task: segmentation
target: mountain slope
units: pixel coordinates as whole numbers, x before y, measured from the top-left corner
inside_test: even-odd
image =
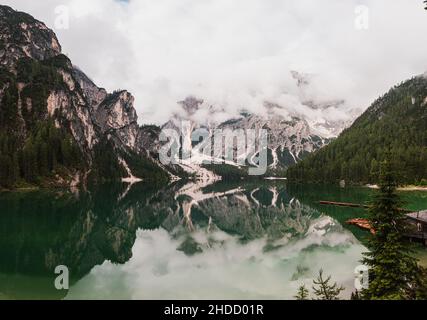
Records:
[[[61,52],[61,47],[54,33],[41,22],[24,13],[17,12],[6,6],[0,6],[0,186],[11,188],[20,183],[43,184],[47,181],[63,185],[75,185],[80,182],[123,179],[132,180],[168,180],[167,173],[158,166],[142,144],[148,139],[137,123],[137,116],[133,105],[134,99],[128,91],[117,91],[111,94],[98,87]]]
[[[139,127],[133,96],[125,90],[108,93],[105,89],[97,87],[90,78],[64,55],[56,35],[41,22],[27,14],[18,12],[6,6],[0,6],[0,187],[12,188],[22,184],[60,184],[64,186],[73,186],[90,181],[117,180],[132,182],[142,180],[165,181],[171,178],[193,176],[198,179],[219,178],[200,165],[185,161],[180,165],[163,166],[158,160],[162,143],[159,138],[161,128],[152,126]],[[181,121],[188,121],[189,127],[182,132],[183,141],[189,141],[191,135],[197,128],[207,128],[211,134],[214,128],[225,129],[265,129],[269,132],[268,149],[268,174],[280,174],[284,170],[330,142],[346,125],[345,119],[328,121],[326,115],[344,104],[345,100],[318,101],[310,92],[310,76],[293,71],[292,76],[295,81],[296,98],[301,104],[282,106],[267,102],[260,106],[260,115],[244,113],[239,117],[223,122],[224,117],[210,117],[216,114],[225,115],[225,108],[212,106],[200,99],[190,97],[180,102],[183,111],[174,115],[162,128],[181,130]],[[222,119],[216,123],[210,123],[211,119]],[[246,157],[248,154],[239,154],[235,157]],[[217,161],[222,155],[212,155]],[[198,159],[207,160],[204,156],[198,155]],[[313,115],[307,118],[307,112]],[[240,180],[240,168],[237,175]],[[202,124],[200,119],[207,119]],[[256,155],[252,152],[249,157]]]
[[[292,180],[303,181],[332,182],[343,180],[354,183],[378,182],[379,161],[383,161],[389,152],[393,161],[402,183],[424,183],[423,179],[427,179],[427,77],[419,76],[402,83],[391,90],[372,104],[370,108],[362,115],[332,143],[297,165],[288,169],[288,178]]]
[[[268,134],[268,164],[270,169],[275,170],[279,170],[284,169],[302,160],[309,154],[328,144],[331,139],[321,136],[311,128],[307,121],[300,118],[294,117],[289,121],[279,116],[263,117],[255,115],[244,115],[242,118],[225,122],[218,127],[225,130],[253,129],[257,130],[262,129],[267,130]]]
[[[173,129],[182,135],[183,141],[187,141],[187,153],[193,151],[193,161],[204,160],[214,162],[215,165],[203,165],[208,169],[225,178],[232,176],[239,179],[247,175],[247,169],[229,161],[225,161],[224,165],[217,164],[225,157],[221,154],[200,155],[200,144],[196,142],[189,143],[193,133],[199,134],[202,130],[206,130],[209,138],[214,141],[214,130],[231,131],[235,132],[242,131],[248,134],[248,130],[254,130],[259,133],[262,128],[268,132],[268,169],[266,175],[280,175],[290,166],[300,161],[313,152],[323,147],[329,143],[348,125],[348,121],[341,120],[329,121],[321,117],[317,120],[310,119],[301,112],[294,111],[295,106],[281,106],[276,104],[265,102],[259,109],[260,114],[255,114],[242,111],[239,116],[231,118],[222,122],[217,120],[224,111],[224,108],[219,108],[211,105],[202,99],[190,96],[178,103],[181,108],[179,113],[173,114],[169,121],[162,126],[163,129]],[[311,100],[305,100],[304,108],[308,108],[318,115],[322,115],[322,111],[336,109],[344,104],[344,100],[318,102]],[[245,159],[247,166],[251,161],[252,157],[258,155],[248,148],[244,151],[235,147],[234,161]],[[308,86],[310,80],[298,77],[295,82],[300,87]],[[355,109],[348,113],[348,119],[354,119]],[[294,71],[293,76],[300,75]],[[198,168],[201,163],[195,163]],[[193,174],[198,175],[198,169]],[[305,96],[301,93],[301,100]],[[281,114],[290,114],[285,117]]]

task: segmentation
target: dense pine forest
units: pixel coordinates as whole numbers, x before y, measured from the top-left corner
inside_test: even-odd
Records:
[[[357,119],[352,126],[344,131],[335,141],[288,170],[287,175],[290,181],[335,183],[340,180],[344,180],[349,183],[377,183],[379,178],[379,163],[385,159],[387,154],[390,153],[393,164],[399,174],[398,181],[403,184],[427,184],[427,79],[424,75],[409,80],[393,88],[386,94],[374,102],[368,110]]]
[[[5,68],[0,68],[0,88],[4,88],[0,111],[0,187],[11,188],[27,183],[34,184],[39,184],[42,178],[55,176],[60,171],[65,170],[69,172],[82,166],[82,157],[80,150],[72,137],[64,130],[55,126],[53,121],[46,116],[47,99],[49,90],[63,88],[63,81],[55,68],[66,65],[65,57],[60,56],[44,62],[40,62],[25,58],[19,60],[16,75],[10,72]],[[22,108],[23,102],[27,99],[31,99],[31,108]],[[19,93],[18,86],[24,83],[28,84]]]
[[[53,175],[59,170],[77,168],[82,165],[81,160],[80,150],[69,135],[63,131],[55,127],[51,121],[45,121],[37,124],[34,130],[25,141],[24,145],[20,148],[20,143],[14,135],[4,133],[0,134],[0,184],[2,187],[11,188],[21,181],[35,184],[39,183],[41,178]]]
[[[59,69],[67,69],[71,63],[63,54],[41,62],[28,58],[21,58],[18,62],[15,74],[0,66],[0,88],[3,93],[0,97],[0,188],[13,189],[18,187],[27,186],[57,184],[58,180],[66,178],[69,183],[76,171],[87,171],[91,161],[90,181],[118,180],[128,174],[119,163],[117,157],[118,153],[126,161],[133,172],[151,181],[164,182],[168,180],[168,175],[157,166],[149,159],[129,150],[116,150],[113,144],[105,139],[95,146],[91,160],[87,154],[83,154],[76,141],[65,127],[56,125],[55,120],[60,114],[49,115],[47,109],[47,101],[50,91],[68,91],[64,81],[58,72]],[[30,108],[26,102],[31,101]]]

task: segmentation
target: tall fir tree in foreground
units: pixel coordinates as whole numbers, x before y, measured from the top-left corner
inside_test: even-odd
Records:
[[[388,159],[380,164],[380,184],[379,189],[372,202],[369,212],[369,222],[376,232],[370,240],[368,245],[370,252],[364,253],[363,263],[369,267],[369,287],[361,292],[364,299],[413,299],[417,298],[417,291],[420,286],[420,269],[417,264],[417,260],[413,257],[411,249],[404,236],[406,227],[406,215],[400,208],[402,203],[396,191],[397,185],[396,178],[396,174],[393,172],[391,162]]]
[[[327,276],[325,279],[324,277],[322,268],[319,272],[318,278],[315,280],[313,280],[313,290],[318,300],[339,300],[339,295],[344,289],[344,287],[340,286],[335,282],[334,284],[330,283],[331,279],[331,276]]]

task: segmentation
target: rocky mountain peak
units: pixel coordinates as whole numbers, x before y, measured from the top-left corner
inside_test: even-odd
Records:
[[[11,7],[0,5],[0,64],[10,67],[14,67],[18,60],[23,57],[27,57],[38,60],[44,60],[61,54],[61,47],[55,33],[51,30],[43,23],[35,19],[31,16],[25,13],[14,11]]]
[[[310,82],[312,75],[305,73],[303,73],[293,70],[292,69],[291,74],[292,78],[297,81],[297,86],[300,87],[307,86],[311,83]]]
[[[182,107],[189,116],[190,114],[190,116],[194,114],[198,111],[200,106],[203,104],[204,100],[200,99],[197,99],[197,98],[193,96],[189,96],[184,100],[177,103],[182,106]]]
[[[97,87],[91,79],[81,70],[75,66],[73,68],[73,78],[77,81],[79,85],[82,90],[85,97],[95,110],[108,95],[107,91],[103,88]]]
[[[122,91],[117,91],[107,96],[98,108],[98,112],[100,115],[105,117],[104,122],[107,127],[111,129],[119,129],[128,126],[133,123],[136,124],[138,119],[136,111],[133,106],[134,102],[134,98],[130,92],[124,90]]]

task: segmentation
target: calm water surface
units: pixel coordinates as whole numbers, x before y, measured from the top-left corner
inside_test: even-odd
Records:
[[[105,299],[291,299],[302,282],[309,286],[321,267],[345,288],[344,299],[354,290],[354,270],[366,249],[364,245],[367,233],[344,223],[347,219],[366,215],[362,209],[327,207],[318,204],[319,200],[347,201],[362,203],[369,200],[371,191],[365,188],[347,188],[301,185],[295,186],[277,182],[262,183],[258,182],[241,184],[217,183],[213,185],[178,183],[167,187],[157,188],[143,184],[129,185],[105,185],[94,190],[65,194],[42,192],[0,194],[0,299]],[[59,265],[66,265],[70,271],[70,290],[57,291],[54,286],[54,268]],[[427,192],[408,192],[402,194],[407,203],[406,207],[414,210],[427,208]]]

